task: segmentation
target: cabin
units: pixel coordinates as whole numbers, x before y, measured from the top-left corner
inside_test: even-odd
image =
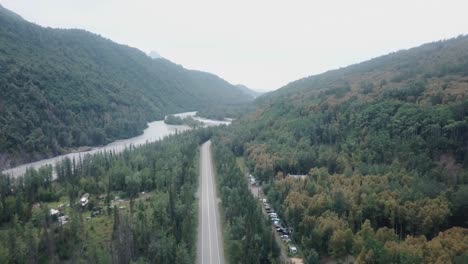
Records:
[[[299,180],[304,180],[308,178],[308,175],[298,175],[288,174],[287,177]]]
[[[59,210],[54,209],[50,209],[50,215],[53,216],[57,216],[59,214]]]

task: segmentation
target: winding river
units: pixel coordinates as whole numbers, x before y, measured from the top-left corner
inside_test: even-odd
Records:
[[[66,158],[74,159],[78,159],[87,155],[92,155],[99,152],[108,151],[120,152],[131,146],[137,146],[159,140],[169,135],[191,129],[190,127],[182,125],[166,125],[163,120],[148,123],[148,126],[141,135],[128,139],[118,140],[101,147],[95,147],[90,150],[81,152],[75,152],[62,155],[47,159],[36,161],[31,163],[23,164],[19,166],[2,171],[3,174],[18,177],[24,175],[27,169],[32,168],[37,169],[46,165],[54,165]],[[207,126],[215,126],[224,124],[228,125],[231,121],[221,121],[213,120],[197,117],[195,112],[187,112],[174,115],[182,118],[190,116],[199,121],[204,123]]]

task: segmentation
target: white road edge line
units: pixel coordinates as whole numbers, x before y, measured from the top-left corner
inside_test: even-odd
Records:
[[[214,199],[212,200],[214,208],[215,228],[216,241],[217,255],[218,259],[218,263],[221,263],[219,247],[218,232],[218,227],[216,211],[216,204],[215,200],[217,199],[216,190],[214,180],[212,167],[208,165],[213,164],[210,162],[208,162],[207,170],[210,172],[209,175],[212,183],[211,187],[212,186],[211,190],[213,194],[212,198],[213,197]],[[208,147],[208,153],[207,160],[211,161],[211,155],[210,148],[211,144],[209,144]]]
[[[202,243],[201,250],[200,248],[201,256],[201,263],[199,264],[203,264],[204,262],[204,256],[203,251],[205,242],[203,237],[204,231],[203,233],[204,220],[204,216],[201,204],[202,204],[203,197],[202,192],[203,194],[203,187],[202,183],[203,179],[203,167],[201,167],[200,170],[201,175],[200,179],[200,183],[199,183],[201,187],[200,190],[200,197],[199,195],[200,203],[199,209],[201,212],[201,231],[200,235]],[[202,158],[203,152],[202,154],[203,149],[201,148],[200,158]],[[203,166],[202,162],[200,162],[200,166]]]

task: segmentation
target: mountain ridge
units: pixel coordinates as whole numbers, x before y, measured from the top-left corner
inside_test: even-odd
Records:
[[[423,44],[412,48],[397,51],[368,60],[350,65],[345,67],[329,70],[323,73],[312,75],[293,81],[282,87],[274,91],[267,93],[264,98],[272,98],[277,95],[286,96],[295,92],[303,92],[308,89],[316,89],[327,88],[327,84],[322,84],[328,79],[332,79],[335,81],[343,80],[349,76],[355,74],[355,75],[376,72],[383,66],[389,67],[386,72],[389,76],[380,75],[378,81],[385,79],[386,82],[391,82],[393,78],[398,82],[405,81],[405,76],[428,75],[436,77],[438,75],[444,75],[444,71],[448,71],[459,72],[467,73],[468,69],[468,35],[460,35],[450,39],[446,39]],[[459,57],[453,54],[453,50],[457,50]],[[428,63],[422,60],[428,61],[432,59],[431,55],[435,61]],[[370,80],[376,76],[371,76]]]
[[[257,91],[250,88],[245,85],[241,84],[234,85],[246,94],[250,96],[254,99],[263,94],[262,92]]]
[[[155,51],[152,51],[148,53],[148,56],[152,58],[153,59],[159,59],[163,58],[159,53]]]

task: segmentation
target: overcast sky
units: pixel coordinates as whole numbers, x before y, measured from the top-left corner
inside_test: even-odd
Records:
[[[235,84],[242,83],[254,89],[265,90],[276,89],[296,79],[352,64],[394,51],[437,40],[449,38],[468,33],[468,0],[394,0],[390,1],[370,0],[326,0],[318,1],[232,0],[228,1],[214,0],[169,0],[165,1],[143,0],[0,0],[1,4],[32,22],[45,26],[65,28],[79,28],[91,31],[118,42],[138,48],[146,52],[155,50],[165,58],[189,68],[211,72]]]

